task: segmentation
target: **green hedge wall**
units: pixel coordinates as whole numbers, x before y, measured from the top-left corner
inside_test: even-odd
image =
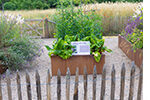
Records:
[[[56,7],[58,3],[56,2],[60,1],[67,2],[71,0],[0,0],[0,11],[2,8],[2,4],[4,5],[4,9],[7,10],[24,10],[39,9],[43,9],[54,8]],[[108,1],[112,2],[116,2],[116,1],[120,2],[124,1],[122,2],[126,1],[131,2],[143,2],[143,0],[83,0],[81,1],[87,4],[88,3],[100,2],[98,3],[105,2],[110,2]],[[73,0],[74,5],[78,6],[80,4],[81,0]]]

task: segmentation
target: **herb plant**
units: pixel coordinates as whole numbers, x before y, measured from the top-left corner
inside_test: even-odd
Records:
[[[32,39],[26,34],[23,34],[21,30],[23,28],[21,27],[24,20],[21,16],[7,15],[8,14],[4,14],[6,15],[0,14],[0,64],[2,64],[6,66],[10,69],[16,70],[22,67],[27,64],[28,64],[28,61],[31,61],[34,56],[39,55],[38,53],[39,49],[38,45],[34,40],[30,40]]]
[[[143,49],[143,9],[142,5],[140,5],[135,12],[136,13],[132,16],[134,17],[131,17],[130,21],[127,25],[123,32],[122,33],[123,36],[130,42],[131,42],[131,43],[133,46],[133,50],[136,51],[136,48]]]

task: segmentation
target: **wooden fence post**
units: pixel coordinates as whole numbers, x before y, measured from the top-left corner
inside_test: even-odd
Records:
[[[36,69],[36,77],[35,75],[36,81],[36,86],[37,96],[37,100],[42,100],[41,93],[41,88],[40,77],[38,71]]]
[[[50,32],[49,34],[49,30],[48,19],[46,18],[43,23],[43,38],[49,38]]]
[[[142,100],[141,97],[142,88],[143,80],[143,64],[140,68],[140,72],[139,83],[138,87],[137,100]]]
[[[66,79],[66,100],[70,100],[70,74],[71,76],[69,68],[67,68]]]
[[[17,83],[18,97],[18,100],[22,100],[22,96],[21,87],[21,83],[20,85],[21,81],[20,83],[21,79],[20,81],[20,76],[17,70],[17,75],[16,79]]]
[[[60,69],[58,69],[57,80],[57,100],[61,100],[61,74]]]
[[[0,100],[2,100],[2,91],[1,80],[1,74],[0,76]]]
[[[130,88],[129,93],[129,100],[133,100],[133,96],[134,88],[134,80],[135,72],[135,68],[134,63],[133,63],[130,75],[130,86],[129,90]]]
[[[78,66],[76,70],[75,82],[75,86],[74,91],[73,100],[78,100],[78,88],[79,76],[79,71]]]
[[[115,100],[115,69],[114,64],[111,72],[111,100]]]
[[[106,75],[106,65],[104,65],[102,74],[101,87],[101,93],[100,100],[105,100],[105,87]]]
[[[87,100],[87,70],[85,66],[84,71],[84,100]]]
[[[30,77],[27,71],[26,72],[26,78],[27,88],[27,92],[28,100],[32,100],[31,87],[30,81]]]
[[[11,85],[11,81],[9,77],[7,77],[7,86],[8,98],[10,100],[12,100],[12,96]]]
[[[96,85],[97,75],[96,66],[94,66],[93,75],[93,100],[96,100]]]
[[[120,100],[124,100],[124,93],[125,81],[125,75],[126,69],[125,68],[125,64],[123,63],[121,70],[121,77],[120,90]]]
[[[47,94],[47,100],[51,100],[51,78],[49,70],[48,69],[47,76],[47,88],[46,86]]]

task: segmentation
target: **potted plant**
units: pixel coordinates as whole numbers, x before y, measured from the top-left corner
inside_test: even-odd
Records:
[[[136,12],[133,17],[132,17],[130,21],[125,28],[121,35],[118,36],[118,45],[121,50],[126,54],[128,58],[135,62],[135,63],[139,68],[143,62],[143,8],[141,5],[140,8],[138,8]]]
[[[101,26],[101,18],[95,11],[87,12],[86,15],[82,9],[82,8],[75,9],[71,1],[70,4],[72,5],[67,5],[67,8],[63,1],[60,1],[60,9],[58,9],[58,11],[54,16],[54,20],[56,23],[56,33],[54,34],[56,39],[58,40],[54,41],[53,47],[51,48],[48,46],[45,47],[49,50],[49,56],[51,57],[51,61],[52,75],[56,75],[57,74],[57,70],[60,69],[62,75],[65,75],[67,70],[67,67],[69,67],[72,75],[74,75],[76,67],[79,67],[79,74],[83,74],[83,71],[84,67],[87,67],[88,74],[92,74],[94,65],[98,66],[97,67],[97,73],[101,74],[103,66],[105,62],[105,55],[102,53],[105,51],[111,52],[111,50],[106,47],[104,47],[104,39],[102,39],[102,34],[103,30]],[[89,41],[90,43],[90,55],[72,55],[74,46],[70,45],[72,44],[70,43],[76,41]]]
[[[61,39],[56,40],[55,43],[51,49],[49,46],[46,46],[47,50],[49,50],[49,55],[51,58],[52,75],[57,75],[57,72],[59,68],[60,70],[62,75],[65,75],[68,67],[69,67],[70,70],[72,75],[74,75],[76,67],[79,67],[79,74],[83,74],[84,67],[87,67],[87,70],[88,74],[92,74],[93,72],[93,70],[92,70],[95,64],[97,67],[97,73],[100,74],[102,73],[103,66],[105,62],[105,55],[102,53],[106,51],[109,52],[111,52],[111,50],[104,46],[104,39],[99,39],[93,34],[90,35],[92,36],[88,36],[80,40],[76,37],[78,36],[70,36],[66,35],[64,40],[60,38]],[[90,55],[72,55],[73,52],[74,51],[71,49],[75,47],[71,45],[72,40],[73,41],[90,41]]]

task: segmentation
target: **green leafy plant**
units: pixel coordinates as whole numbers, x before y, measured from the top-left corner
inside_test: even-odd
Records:
[[[50,48],[50,47],[46,45],[46,47],[49,52],[50,53],[48,53],[51,58],[51,55],[55,55],[59,56],[64,59],[67,59],[72,56],[73,50],[72,52],[73,45],[72,47],[71,43],[61,39],[62,38],[58,39],[54,45],[53,44],[53,48]]]
[[[91,53],[94,57],[96,62],[99,62],[101,58],[102,52],[108,51],[106,52],[112,52],[112,50],[107,48],[108,47],[104,46],[104,39],[100,39],[98,38],[93,34],[89,35],[91,36],[84,37],[84,38],[80,40],[78,36],[76,35],[77,36],[72,36],[66,35],[64,39],[65,40],[61,39],[61,38],[56,41],[54,42],[56,42],[53,46],[53,48],[50,48],[50,47],[46,45],[46,47],[49,52],[49,56],[51,57],[51,55],[55,55],[59,56],[63,59],[67,59],[72,56],[73,50],[72,52],[72,48],[74,48],[71,44],[72,41],[90,41],[90,51],[91,49],[90,55]]]
[[[97,63],[98,61],[99,63],[101,56],[102,52],[108,51],[106,52],[112,52],[112,50],[107,48],[108,47],[104,46],[104,39],[100,39],[98,38],[93,34],[90,35],[92,36],[88,36],[82,39],[82,41],[90,41],[90,47],[91,53],[94,57]]]
[[[52,54],[59,56],[64,59],[67,59],[72,56],[73,51],[72,50],[73,46],[71,44],[72,41],[90,41],[90,54],[92,54],[97,62],[99,62],[101,58],[102,52],[108,51],[106,52],[111,52],[111,50],[104,46],[104,39],[102,39],[102,32],[103,30],[101,26],[101,17],[97,16],[98,15],[94,12],[87,13],[85,14],[80,7],[78,10],[75,10],[74,5],[73,7],[72,2],[70,2],[71,6],[67,7],[63,5],[65,4],[62,2],[60,2],[61,6],[59,7],[62,9],[59,9],[57,14],[55,15],[54,19],[56,22],[56,28],[57,30],[55,34],[55,37],[58,38],[52,48],[51,48],[48,46],[46,46],[46,47],[49,52],[49,54],[50,58]]]
[[[72,3],[69,4],[72,4],[68,7],[67,7],[60,3],[61,5],[59,10],[58,8],[58,12],[54,15],[54,20],[56,23],[56,31],[55,36],[56,38],[60,38],[64,39],[66,35],[72,36],[74,35],[78,35],[78,38],[81,39],[87,36],[91,36],[89,35],[94,34],[100,38],[102,38],[102,32],[103,30],[101,26],[102,22],[101,24],[101,17],[98,15],[93,11],[92,11],[88,13],[84,13],[84,11],[82,11],[82,8],[76,9],[75,8]]]

